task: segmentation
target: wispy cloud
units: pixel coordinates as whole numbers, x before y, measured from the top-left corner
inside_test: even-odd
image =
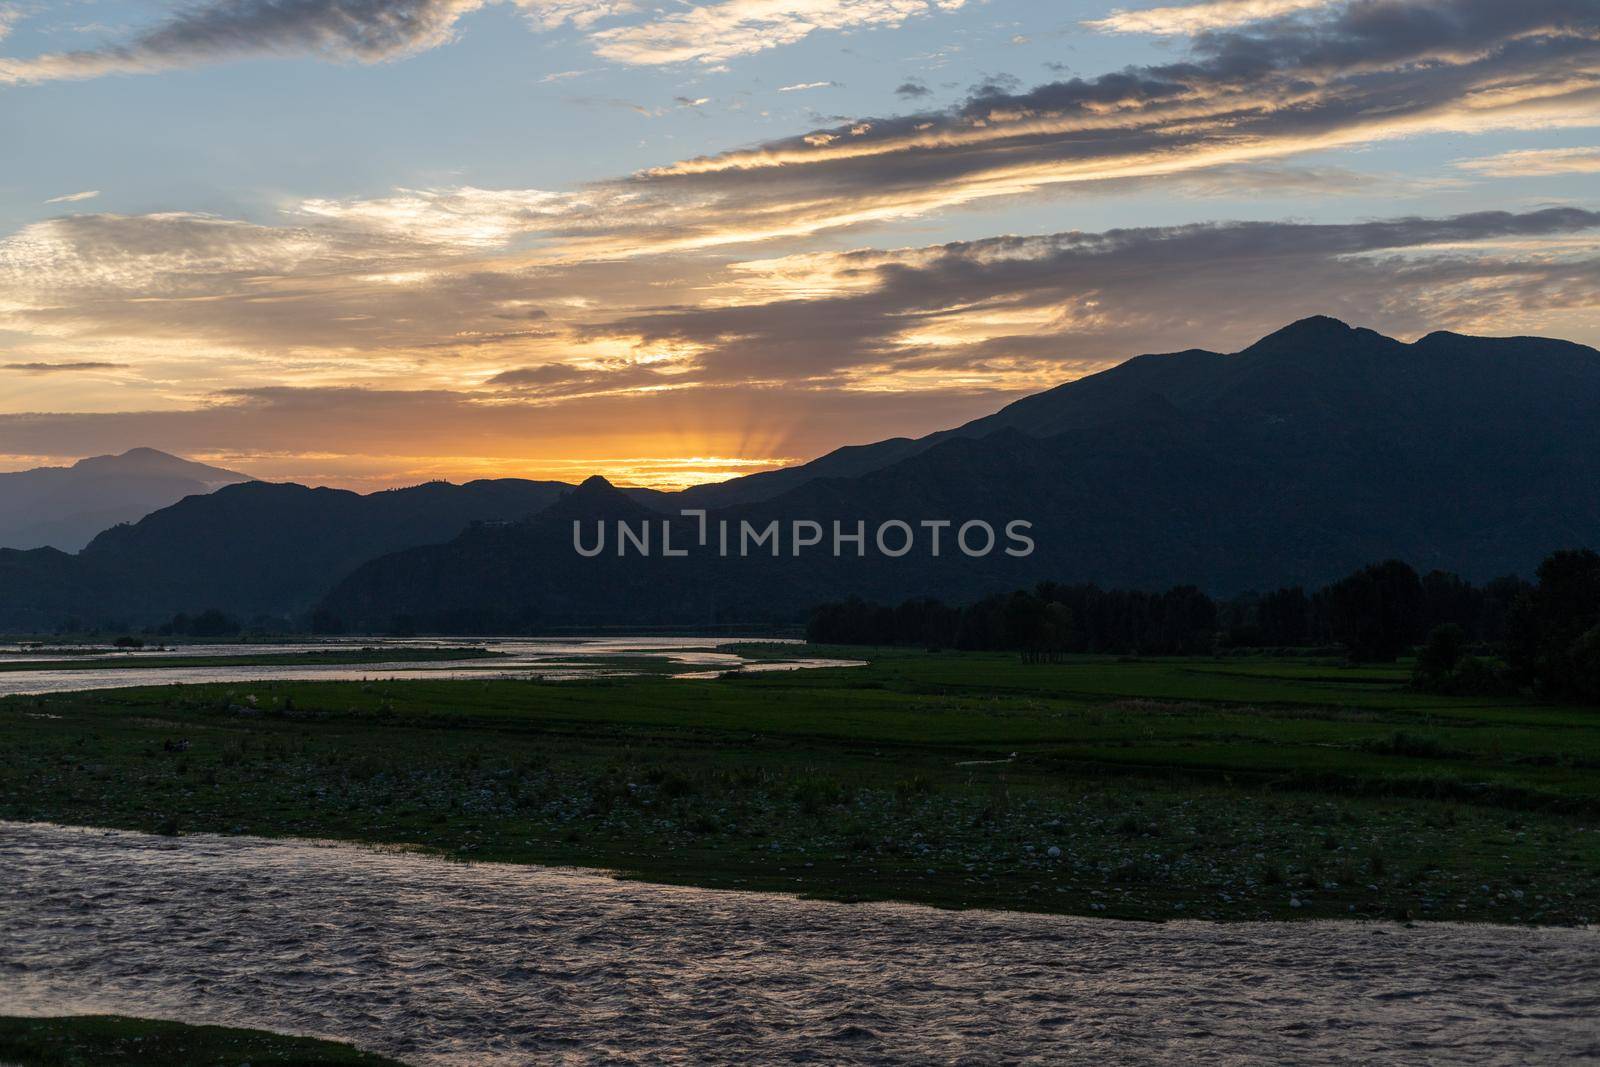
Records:
[[[588,202],[584,196],[537,190],[487,190],[466,186],[447,189],[398,189],[389,197],[352,200],[309,199],[298,204],[297,212],[314,219],[350,224],[363,230],[382,232],[399,240],[466,249],[500,247],[516,235],[548,229],[580,210]]]
[[[786,93],[811,90],[815,89],[836,87],[837,83],[830,81],[816,81],[780,86],[777,91]]]
[[[46,54],[32,58],[0,60],[0,81],[23,82],[89,78],[118,73],[145,73],[250,56],[298,54],[374,63],[432,48],[449,39],[460,15],[482,6],[484,0],[215,0],[180,10],[126,42],[90,49]]]
[[[1101,360],[1163,344],[1192,344],[1198,337],[1239,344],[1303,314],[1335,314],[1402,333],[1452,326],[1515,333],[1562,311],[1586,313],[1600,278],[1600,212],[1569,208],[1523,213],[1490,212],[1443,218],[1407,218],[1347,224],[1224,223],[986,239],[920,248],[805,254],[741,266],[764,299],[730,306],[663,309],[613,322],[606,326],[650,341],[701,346],[696,360],[702,379],[832,380],[841,388],[942,389],[957,381],[1003,389],[1042,385],[1041,373],[1068,374],[1062,359]]]
[[[638,14],[639,6],[629,0],[201,0],[126,40],[99,47],[0,60],[0,85],[91,78],[114,74],[143,74],[252,57],[313,56],[336,61],[374,63],[404,58],[453,41],[461,17],[493,4],[510,3],[523,11],[532,27],[543,31],[571,24],[584,32],[597,56],[626,65],[656,65],[693,62],[712,64],[792,44],[818,32],[897,26],[909,19],[962,8],[967,0],[719,0],[600,29],[599,24]],[[0,7],[0,38],[9,28],[8,8]]]
[[[1457,161],[1456,167],[1486,176],[1516,178],[1575,174],[1600,173],[1600,147],[1575,147],[1556,149],[1511,151],[1487,157]]]
[[[1192,35],[1208,31],[1227,28],[1331,6],[1344,0],[1204,0],[1198,3],[1130,10],[1120,9],[1106,17],[1085,22],[1088,28],[1102,32],[1165,35]]]
[[[7,363],[0,366],[0,370],[12,371],[35,375],[115,369],[126,367],[126,364],[110,362],[89,361],[55,363],[39,362]]]
[[[1088,190],[1137,182],[1194,181],[1205,172],[1250,173],[1254,187],[1268,187],[1275,173],[1291,188],[1305,185],[1305,175],[1280,163],[1297,154],[1427,132],[1600,123],[1600,11],[1588,0],[1529,0],[1510,6],[1487,0],[1368,0],[1321,20],[1280,22],[1249,31],[1204,33],[1189,59],[1015,90],[991,80],[955,108],[860,119],[749,148],[692,158],[573,191],[457,189],[400,190],[380,198],[304,201],[297,214],[320,224],[317,241],[355,230],[403,244],[471,252],[521,246],[533,262],[575,262],[729,246],[912,217],[985,200],[1072,186]],[[192,219],[185,224],[196,234],[241,233]],[[661,112],[625,101],[603,101],[651,115]],[[703,98],[682,98],[677,106],[698,107]]]
[[[124,41],[95,48],[0,60],[0,83],[23,83],[98,77],[113,74],[143,74],[249,57],[306,55],[341,61],[372,63],[405,57],[440,46],[453,38],[460,17],[500,0],[211,0],[178,9],[173,15]],[[628,5],[604,0],[513,0],[538,27],[549,28],[567,23],[586,27],[599,18],[627,9]]]
[[[1022,195],[1061,185],[1167,176],[1433,132],[1600,124],[1600,11],[1591,0],[1365,0],[1313,21],[1272,22],[1248,31],[1214,31],[1196,38],[1191,58],[1047,84],[1022,92],[988,84],[956,108],[885,117],[866,117],[750,148],[688,159],[646,172],[628,183],[636,194],[706,198],[698,228],[707,243],[778,237],[924,214],[990,198]]]
[[[633,65],[657,65],[692,62],[714,64],[792,44],[816,32],[895,27],[912,18],[960,9],[966,0],[725,0],[672,12],[642,23],[605,29],[592,34],[596,54],[612,61]]]
[[[81,202],[100,196],[100,190],[88,190],[62,195],[47,199],[42,203],[49,204]]]
[[[613,458],[812,455],[873,426],[882,434],[925,432],[992,409],[999,400],[1095,370],[1133,354],[1201,345],[1229,351],[1301,314],[1331,313],[1402,336],[1446,326],[1472,333],[1581,333],[1600,277],[1600,212],[1568,209],[1335,224],[1249,222],[1018,236],[911,248],[797,255],[729,266],[668,264],[652,277],[635,265],[605,263],[560,271],[492,272],[480,261],[438,271],[396,292],[319,261],[269,279],[256,273],[222,277],[197,265],[187,279],[115,294],[98,279],[56,275],[46,288],[6,288],[43,317],[6,315],[5,325],[48,323],[64,346],[106,339],[126,351],[143,335],[194,341],[226,328],[250,349],[275,353],[270,380],[281,381],[292,358],[309,367],[308,345],[320,348],[327,370],[297,372],[297,387],[249,385],[212,389],[183,410],[132,410],[119,382],[117,414],[0,415],[0,454],[65,455],[141,440],[180,451],[230,454],[263,475],[301,475],[318,462],[371,471],[444,463],[449,474],[476,468],[550,473],[567,463],[602,468]],[[539,337],[507,331],[476,351],[471,345],[496,314],[522,314]],[[92,299],[93,314],[63,318],[50,310]],[[441,349],[419,350],[418,337],[439,338]],[[770,399],[775,388],[784,390],[780,420]],[[371,318],[343,323],[358,308]]]

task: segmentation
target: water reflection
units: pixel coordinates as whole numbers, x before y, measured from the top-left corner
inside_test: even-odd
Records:
[[[1495,1063],[1570,1062],[1600,1053],[1600,936],[1594,931],[1456,925],[1131,923],[886,905],[838,905],[779,897],[618,882],[594,873],[487,864],[469,865],[354,847],[204,836],[177,838],[0,822],[0,1011],[11,1013],[121,1012],[337,1037],[423,1065],[562,1063],[929,1063],[1368,1062]]]
[[[855,661],[806,656],[803,642],[767,638],[611,637],[542,639],[430,639],[351,642],[204,645],[132,650],[98,646],[46,649],[21,646],[0,646],[0,664],[72,661],[62,669],[0,671],[0,697],[144,685],[213,682],[241,683],[292,680],[443,679],[537,678],[556,680],[663,673],[680,678],[712,678],[728,671],[760,672],[860,665]],[[176,657],[213,658],[322,652],[371,652],[370,661],[356,663],[162,667],[139,665],[141,660]],[[444,647],[483,647],[502,654],[492,658],[421,663],[395,660],[394,650]],[[752,658],[718,647],[745,641],[793,647],[794,655]]]

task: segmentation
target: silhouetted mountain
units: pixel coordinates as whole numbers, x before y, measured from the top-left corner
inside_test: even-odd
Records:
[[[134,448],[122,454],[86,458],[69,467],[46,467],[0,475],[0,547],[27,549],[49,546],[68,552],[77,552],[97,533],[117,523],[132,521],[190,495],[209,493],[222,486],[250,480],[246,475],[181,458],[149,448]]]
[[[809,465],[673,495],[615,488],[597,477],[579,487],[514,481],[425,486],[368,496],[258,482],[191,499],[98,537],[82,554],[0,552],[0,626],[48,626],[67,615],[147,621],[215,605],[240,616],[304,611],[317,601],[351,628],[524,629],[560,625],[797,621],[812,604],[856,594],[886,603],[929,594],[954,602],[1047,579],[1150,589],[1191,582],[1219,595],[1289,583],[1324,584],[1369,561],[1393,556],[1481,581],[1504,573],[1528,574],[1549,550],[1600,542],[1600,353],[1578,344],[1533,338],[1485,339],[1436,332],[1410,345],[1321,317],[1294,324],[1233,355],[1194,350],[1136,358],[1107,371],[1037,394],[952,431],[837,451]],[[985,520],[1000,532],[1010,520],[1031,520],[1032,555],[971,558],[950,547],[933,557],[924,530],[911,554],[889,559],[870,546],[872,530],[894,520]],[[865,559],[790,549],[793,520],[866,525],[870,541]],[[672,544],[689,556],[660,555],[661,521],[681,507],[709,507],[709,547],[692,519],[672,518]],[[653,531],[655,555],[616,555],[616,522]],[[740,523],[759,529],[783,523],[780,556],[763,545],[737,556]],[[599,522],[611,530],[605,551],[590,559],[574,551],[573,522],[591,539]],[[734,558],[717,557],[715,531],[726,521],[735,535]]]
[[[1582,345],[1532,338],[1482,339],[1438,332],[1410,345],[1320,317],[1299,322],[1231,356],[1196,350],[1144,357],[1016,403],[951,432],[832,454],[805,470],[764,475],[745,501],[718,507],[706,489],[679,494],[684,506],[712,506],[711,523],[807,519],[876,525],[887,520],[1031,520],[1037,549],[1029,558],[915,552],[902,558],[835,559],[815,553],[774,558],[581,558],[573,551],[571,521],[541,520],[375,561],[355,571],[325,602],[352,625],[381,626],[402,613],[422,625],[538,626],[553,623],[794,619],[813,603],[858,594],[888,602],[926,593],[956,600],[1047,578],[1141,588],[1193,583],[1220,594],[1293,582],[1321,584],[1373,559],[1395,556],[1480,579],[1530,571],[1553,548],[1600,543],[1600,354]],[[854,476],[817,476],[841,468]]]
[[[994,414],[918,439],[896,438],[866,445],[844,447],[806,464],[689,489],[678,495],[698,507],[719,507],[765,501],[818,478],[857,477],[905,460],[953,438],[981,438],[1008,427],[1037,438],[1159,416],[1163,406],[1190,413],[1269,418],[1314,416],[1347,420],[1354,431],[1369,429],[1359,410],[1367,394],[1401,401],[1394,414],[1404,418],[1403,392],[1420,387],[1448,390],[1441,400],[1474,403],[1484,399],[1475,384],[1495,371],[1515,374],[1517,358],[1553,358],[1557,365],[1545,368],[1552,377],[1519,392],[1539,404],[1560,376],[1574,372],[1557,353],[1594,352],[1571,342],[1533,338],[1472,338],[1445,332],[1433,333],[1412,346],[1322,315],[1286,326],[1235,355],[1199,350],[1136,357],[1111,369],[1017,400]],[[1430,380],[1439,372],[1451,377],[1464,371],[1468,377],[1459,388]],[[1328,361],[1344,358],[1349,378],[1328,377]],[[1462,358],[1467,365],[1455,369],[1440,366],[1440,359]],[[1372,375],[1402,379],[1374,383]]]
[[[649,528],[652,548],[660,548],[660,516],[596,475],[543,512],[522,523],[473,526],[447,544],[428,545],[380,557],[360,567],[356,580],[340,583],[341,592],[323,605],[333,618],[362,629],[383,630],[421,620],[428,629],[461,632],[503,632],[535,629],[545,625],[669,625],[706,619],[714,613],[714,590],[696,584],[693,560],[614,555],[615,522],[624,521],[635,531]],[[582,523],[591,544],[596,522],[608,527],[607,551],[588,560],[573,552],[572,523]],[[674,547],[693,543],[692,524],[678,521],[674,535]]]
[[[368,559],[411,546],[448,540],[474,521],[514,521],[545,509],[571,487],[563,483],[507,479],[474,481],[461,486],[442,482],[369,494],[286,483],[247,482],[179,501],[134,523],[105,530],[75,557],[51,551],[24,553],[0,551],[0,625],[13,629],[50,628],[70,616],[93,623],[106,620],[147,623],[214,606],[246,619],[258,614],[283,615],[305,611],[344,574]]]

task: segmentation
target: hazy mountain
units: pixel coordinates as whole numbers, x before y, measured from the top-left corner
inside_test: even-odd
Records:
[[[113,525],[134,520],[193,494],[207,494],[225,485],[249,481],[246,475],[173,456],[153,449],[137,447],[122,454],[86,458],[69,467],[46,467],[12,473],[0,473],[0,547],[27,549],[47,546],[74,553],[96,534]]]
[[[514,521],[545,509],[572,487],[564,483],[504,479],[455,484],[440,482],[369,494],[286,483],[250,482],[228,486],[206,496],[190,496],[135,523],[106,529],[75,557],[49,549],[23,553],[0,550],[0,625],[13,629],[50,628],[67,618],[139,624],[163,620],[177,612],[219,607],[247,619],[261,613],[279,615],[305,611],[343,575],[365,560],[411,546],[448,540],[474,521]]]
[[[914,442],[899,440],[825,457],[768,497],[775,475],[763,475],[753,501],[720,507],[711,519],[847,521],[947,519],[1032,520],[1037,550],[1030,558],[911,555],[838,560],[815,554],[726,560],[701,553],[686,559],[581,559],[572,550],[570,517],[546,515],[515,527],[469,531],[450,544],[408,551],[364,565],[336,588],[325,603],[354,625],[385,626],[398,614],[422,624],[541,625],[559,622],[655,622],[797,618],[811,603],[852,593],[895,600],[922,593],[960,599],[1045,578],[1150,588],[1191,582],[1221,594],[1288,583],[1327,581],[1367,561],[1392,556],[1482,579],[1509,572],[1527,573],[1552,548],[1600,543],[1600,354],[1579,344],[1530,338],[1480,339],[1439,332],[1410,345],[1321,317],[1294,324],[1231,356],[1197,350],[1143,358],[1014,403],[993,416]],[[603,515],[619,506],[596,486],[567,504]],[[685,504],[705,506],[707,491],[679,494]],[[845,466],[854,476],[816,475]]]

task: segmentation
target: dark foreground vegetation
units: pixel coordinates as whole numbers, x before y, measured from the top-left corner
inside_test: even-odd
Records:
[[[923,598],[888,607],[856,600],[821,605],[810,617],[807,638],[817,643],[1018,651],[1035,660],[1065,653],[1196,655],[1239,649],[1322,647],[1357,662],[1391,663],[1426,638],[1413,682],[1419,688],[1434,692],[1487,695],[1528,691],[1545,697],[1600,704],[1600,554],[1585,549],[1552,553],[1539,568],[1536,584],[1508,576],[1478,587],[1442,570],[1420,576],[1408,564],[1393,560],[1371,565],[1310,594],[1300,586],[1218,602],[1191,585],[1156,593],[1050,583],[958,607]]]
[[[817,895],[1151,919],[1404,918],[1574,924],[1600,917],[1600,719],[1592,711],[1520,697],[1454,697],[1412,690],[1412,664],[1351,668],[1338,659],[1233,656],[1130,660],[1084,655],[1036,665],[1014,654],[878,649],[869,667],[729,675],[713,680],[287,682],[261,685],[171,686],[0,699],[0,818],[108,826],[172,834],[207,832],[302,836],[407,845],[462,859],[584,865],[660,881]]]
[[[44,1018],[0,1017],[0,1062],[25,1067],[236,1067],[247,1064],[257,1067],[401,1067],[398,1061],[359,1051],[338,1043],[253,1030],[187,1024],[117,1016],[79,1016]]]

